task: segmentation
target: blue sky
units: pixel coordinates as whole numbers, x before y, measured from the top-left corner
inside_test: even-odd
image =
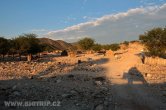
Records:
[[[119,14],[117,13],[125,12],[131,9],[135,9],[135,8],[151,6],[160,5],[166,3],[166,0],[0,0],[0,36],[10,37],[14,37],[23,33],[28,33],[33,32],[39,34],[39,36],[43,36],[43,35],[53,31],[64,29],[68,27],[82,23],[84,23],[95,20],[106,15]]]

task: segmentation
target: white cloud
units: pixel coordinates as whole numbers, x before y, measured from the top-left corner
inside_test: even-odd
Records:
[[[49,30],[44,29],[34,29],[30,31],[35,32],[45,32]]]
[[[46,34],[46,36],[47,36],[54,39],[63,39],[67,41],[73,41],[78,39],[86,36],[89,36],[95,39],[97,40],[95,41],[102,43],[119,42],[125,40],[131,40],[138,39],[139,34],[141,34],[145,32],[145,31],[155,27],[161,26],[165,26],[166,24],[166,4],[165,4],[161,6],[150,6],[143,8],[144,7],[140,8],[131,9],[126,12],[122,12],[117,14],[107,15],[104,16],[95,20],[83,23],[69,27],[66,28],[61,30],[51,31]],[[71,38],[73,39],[68,39]]]
[[[33,29],[26,32],[27,33],[33,33],[39,35],[41,37],[45,37],[45,35],[44,34],[49,32],[51,30],[41,29]]]
[[[93,21],[97,19],[98,18],[87,16],[83,16],[83,19],[85,19],[89,21]]]

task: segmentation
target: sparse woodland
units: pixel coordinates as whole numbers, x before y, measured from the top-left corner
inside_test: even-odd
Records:
[[[21,60],[21,57],[22,55],[27,56],[27,60],[30,61],[33,59],[32,55],[37,54],[44,51],[46,51],[50,52],[55,50],[50,46],[46,44],[41,44],[38,39],[36,34],[24,34],[17,37],[11,39],[7,39],[3,37],[0,37],[0,50],[1,60],[4,60],[4,58],[6,55],[11,56],[11,54],[14,60],[15,55],[19,56],[19,60]],[[165,57],[166,49],[166,28],[155,28],[151,30],[146,32],[142,35],[139,36],[139,40],[145,45],[146,53],[146,54],[150,56],[154,56]],[[77,45],[73,45],[73,49],[68,49],[68,51],[75,51],[80,50],[85,51],[92,50],[96,52],[109,50],[116,51],[119,49],[120,49],[120,45],[123,44],[127,47],[129,44],[129,42],[128,41],[124,41],[124,42],[120,44],[116,43],[112,44],[102,44],[96,43],[94,39],[90,38],[82,38],[84,39],[80,39],[76,44]],[[130,41],[131,43],[135,41]]]

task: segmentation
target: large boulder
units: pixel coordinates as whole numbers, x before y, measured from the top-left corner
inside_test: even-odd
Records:
[[[107,52],[106,50],[106,56],[114,56],[114,52],[112,50],[108,50]]]
[[[69,56],[72,57],[76,57],[77,56],[75,52],[69,52]]]
[[[68,52],[65,50],[64,49],[61,53],[61,56],[68,56]]]

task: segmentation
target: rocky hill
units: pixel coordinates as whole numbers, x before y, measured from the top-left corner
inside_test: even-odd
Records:
[[[56,50],[65,50],[71,48],[73,48],[72,44],[66,42],[61,40],[54,40],[47,38],[39,38],[41,44],[45,44]]]

